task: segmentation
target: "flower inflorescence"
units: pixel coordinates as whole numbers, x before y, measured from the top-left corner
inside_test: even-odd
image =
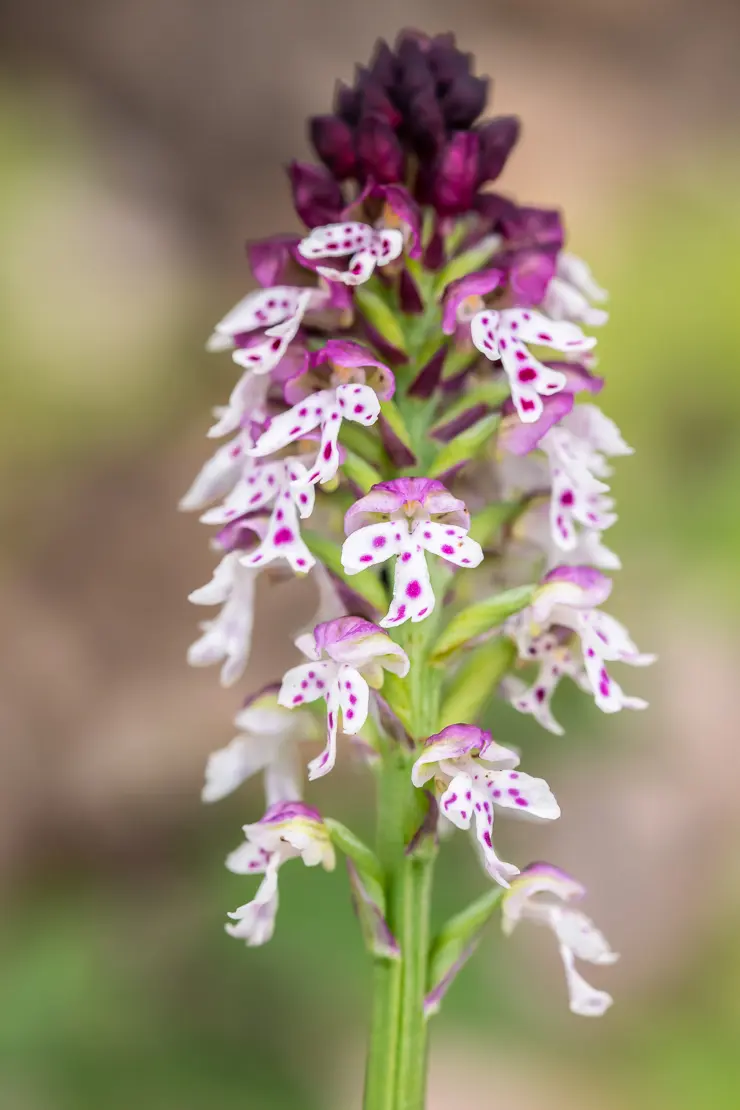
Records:
[[[300,744],[325,733],[325,749],[307,765],[309,781],[333,770],[340,732],[352,737],[370,764],[403,761],[410,789],[426,798],[430,813],[408,851],[434,826],[470,829],[487,874],[503,889],[502,920],[507,934],[523,918],[546,924],[558,940],[574,1013],[602,1014],[612,999],[584,982],[573,960],[607,963],[617,958],[588,918],[569,906],[584,890],[550,864],[523,869],[499,859],[492,843],[495,812],[549,822],[561,813],[547,782],[518,770],[520,757],[476,724],[493,692],[553,733],[563,733],[550,704],[561,678],[571,678],[606,714],[646,704],[622,691],[606,664],[648,664],[619,623],[601,610],[620,560],[601,540],[616,519],[608,482],[611,457],[631,453],[615,425],[592,401],[604,384],[594,372],[596,339],[582,331],[605,323],[604,296],[584,262],[565,251],[560,213],[519,204],[490,190],[518,137],[518,122],[508,116],[477,123],[488,89],[451,37],[403,32],[393,50],[380,42],[371,65],[337,93],[336,113],[311,120],[311,137],[323,166],[292,163],[289,172],[295,206],[308,231],[251,244],[248,251],[258,289],[246,295],[216,326],[208,348],[229,351],[242,373],[208,436],[228,439],[205,465],[180,504],[217,528],[212,544],[222,555],[211,582],[190,595],[194,603],[222,607],[189,651],[193,665],[220,663],[224,686],[239,681],[249,659],[256,577],[285,569],[316,581],[321,602],[312,630],[295,641],[306,660],[245,704],[236,718],[239,736],[209,759],[203,800],[219,800],[256,773],[264,773],[267,810],[226,863],[233,872],[264,876],[256,897],[233,914],[229,932],[255,946],[272,936],[278,901],[278,869],[291,857],[332,868],[337,845],[348,854],[355,899],[368,908],[384,955],[403,956],[384,916],[383,878],[336,828],[305,802]],[[448,974],[430,985],[434,1009],[447,985]],[[471,719],[447,718],[450,705]]]

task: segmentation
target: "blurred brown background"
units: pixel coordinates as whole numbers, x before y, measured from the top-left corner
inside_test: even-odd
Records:
[[[649,673],[624,675],[625,687],[651,698],[650,712],[604,719],[575,694],[558,712],[571,725],[566,741],[535,733],[532,722],[502,711],[498,739],[523,745],[564,805],[555,830],[505,833],[516,861],[544,855],[579,875],[591,888],[590,908],[624,959],[602,979],[618,1000],[602,1023],[581,1022],[567,1014],[556,956],[547,936],[490,937],[451,993],[433,1032],[432,1110],[451,1110],[475,1095],[478,1106],[735,1109],[740,1102],[740,865],[740,765],[737,719],[740,522],[740,330],[736,300],[740,282],[740,6],[730,0],[613,0],[297,1],[293,0],[0,1],[0,346],[3,384],[0,423],[1,597],[4,633],[0,648],[0,893],[6,906],[0,931],[0,1107],[7,1110],[305,1108],[358,1106],[367,976],[342,877],[286,871],[277,937],[265,950],[247,951],[221,933],[223,914],[249,896],[220,863],[260,804],[257,790],[204,810],[198,800],[204,756],[232,736],[231,718],[243,696],[291,660],[288,635],[311,611],[312,597],[298,586],[277,587],[260,596],[260,638],[247,679],[236,691],[220,691],[215,671],[189,672],[183,658],[199,617],[185,596],[210,575],[206,533],[174,506],[207,453],[208,412],[234,382],[231,361],[202,353],[211,324],[248,288],[243,239],[295,226],[281,164],[307,154],[303,118],[328,108],[334,82],[404,25],[454,31],[494,81],[494,110],[522,115],[525,133],[500,185],[523,200],[564,206],[573,246],[611,290],[612,320],[601,340],[606,406],[638,453],[618,467],[621,521],[609,538],[625,560],[611,608],[661,660]],[[369,823],[369,784],[347,761],[317,792],[320,805],[362,829]],[[440,917],[480,889],[482,879],[466,843],[452,843],[439,880]]]

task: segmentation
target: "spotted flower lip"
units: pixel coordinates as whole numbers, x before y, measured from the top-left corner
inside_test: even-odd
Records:
[[[396,260],[401,255],[404,245],[403,233],[398,228],[384,228],[376,229],[367,224],[349,221],[344,223],[333,223],[315,228],[299,245],[299,251],[304,258],[313,260],[323,258],[337,259],[350,256],[347,269],[343,270],[323,265],[317,266],[317,272],[330,281],[340,282],[349,286],[361,285],[368,280],[378,266],[384,266]]]
[[[271,454],[307,436],[317,428],[322,429],[317,457],[308,463],[305,481],[311,486],[329,481],[336,475],[340,462],[338,436],[344,419],[366,426],[374,425],[380,413],[380,397],[373,387],[365,382],[370,376],[385,398],[392,394],[394,386],[393,373],[365,348],[351,341],[329,341],[322,349],[307,356],[300,382],[296,379],[288,383],[286,393],[300,397],[290,409],[274,417],[249,452],[254,458]],[[299,396],[321,373],[325,378],[327,387],[310,394]],[[298,480],[302,485],[305,477],[301,474]]]
[[[342,548],[342,563],[345,573],[352,575],[396,556],[393,596],[388,612],[380,623],[384,628],[409,621],[418,622],[432,613],[436,603],[426,559],[425,551],[461,567],[475,568],[483,559],[482,547],[467,535],[467,514],[463,503],[454,497],[436,480],[408,478],[378,484],[345,515],[346,539]],[[391,517],[378,523],[364,524],[377,515]],[[465,526],[451,523],[451,519],[465,519]],[[444,521],[432,521],[431,515],[444,515]]]
[[[567,676],[592,695],[598,708],[607,713],[617,712],[624,708],[644,709],[647,703],[641,699],[626,695],[607,670],[606,662],[615,661],[634,666],[645,666],[654,662],[655,656],[640,652],[620,623],[596,607],[608,596],[611,584],[609,579],[594,567],[558,566],[547,574],[530,607],[510,619],[507,627],[516,642],[521,659],[539,663],[539,672],[532,686],[527,688],[516,678],[507,679],[504,692],[516,709],[532,715],[544,728],[556,734],[562,734],[562,728],[554,718],[550,706],[552,696],[561,678]]]
[[[226,930],[230,935],[243,940],[250,946],[258,946],[267,942],[273,935],[278,907],[278,873],[281,866],[291,858],[301,858],[306,866],[323,866],[327,871],[335,868],[335,854],[328,831],[318,811],[298,800],[285,800],[270,806],[259,822],[244,826],[246,841],[227,857],[227,867],[236,874],[263,874],[264,878],[253,900],[229,914],[235,924],[226,924]]]
[[[516,410],[523,422],[532,423],[542,415],[542,397],[560,392],[565,388],[566,380],[562,373],[551,369],[532,355],[525,343],[532,343],[567,352],[581,352],[590,350],[596,343],[595,339],[585,336],[577,324],[552,321],[533,309],[513,308],[498,312],[490,309],[478,313],[471,322],[471,336],[474,344],[489,360],[496,361],[500,359],[509,381]]]
[[[495,743],[490,734],[474,726],[459,724],[447,727],[427,740],[412,769],[412,782],[419,788],[434,778],[441,814],[461,829],[473,829],[488,872],[501,885],[506,887],[519,869],[498,859],[493,848],[492,835],[495,807],[505,808],[513,812],[545,820],[558,819],[560,809],[546,782],[518,771],[519,755]]]
[[[549,864],[537,863],[523,870],[513,881],[502,902],[502,927],[505,935],[509,936],[520,921],[526,920],[549,928],[555,936],[565,973],[571,1011],[577,1015],[593,1017],[603,1015],[614,1001],[607,992],[595,988],[585,981],[574,966],[577,959],[597,965],[611,965],[620,958],[611,948],[603,935],[586,915],[569,907],[570,902],[583,898],[586,889],[568,874]]]
[[[349,616],[321,623],[309,634],[299,637],[295,644],[312,661],[290,669],[284,676],[278,698],[279,704],[291,708],[324,698],[327,705],[327,742],[324,751],[309,764],[309,780],[314,779],[330,772],[336,760],[336,746],[340,710],[342,715],[342,730],[349,735],[355,735],[366,722],[369,710],[370,687],[378,688],[382,685],[385,669],[404,677],[408,673],[409,661],[405,652],[377,625],[357,617]]]

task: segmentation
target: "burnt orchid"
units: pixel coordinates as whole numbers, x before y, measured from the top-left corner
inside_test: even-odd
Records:
[[[277,923],[279,870],[289,860],[332,869],[338,852],[346,858],[351,896],[376,972],[365,1090],[365,1110],[420,1110],[424,1103],[427,1025],[495,912],[506,936],[523,920],[547,926],[558,944],[573,1013],[604,1014],[612,998],[584,980],[575,963],[609,964],[617,958],[598,929],[572,903],[585,894],[582,885],[549,863],[520,867],[499,858],[495,844],[500,818],[556,821],[562,812],[547,781],[520,770],[521,754],[492,736],[496,697],[561,735],[551,702],[562,678],[570,678],[605,713],[644,708],[644,700],[621,691],[612,664],[650,664],[617,620],[603,611],[620,560],[604,539],[617,518],[610,488],[611,459],[632,453],[616,426],[593,402],[605,383],[595,372],[593,328],[605,324],[604,293],[584,261],[565,250],[561,215],[491,192],[519,135],[511,116],[480,121],[489,88],[449,34],[430,37],[407,30],[392,48],[383,42],[351,87],[339,85],[334,113],[311,119],[310,135],[322,166],[294,162],[288,169],[294,204],[306,230],[248,245],[256,285],[215,327],[207,347],[229,352],[242,373],[207,435],[223,440],[182,499],[181,509],[200,512],[219,557],[211,581],[189,596],[196,605],[221,607],[188,652],[192,665],[220,664],[223,685],[238,682],[250,657],[256,590],[292,575],[310,578],[319,592],[316,617],[294,642],[304,659],[244,703],[235,720],[238,735],[209,758],[202,799],[213,803],[260,775],[267,809],[225,861],[232,873],[262,877],[254,895],[230,915],[227,932],[253,946],[268,942]],[[377,844],[369,848],[353,831],[303,800],[305,791],[347,757],[349,747],[375,778],[378,797]],[[480,861],[484,895],[430,936],[432,880],[442,833],[465,829]],[[302,748],[323,738],[323,749],[308,759]]]

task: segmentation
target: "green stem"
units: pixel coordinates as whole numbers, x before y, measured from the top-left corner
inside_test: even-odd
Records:
[[[411,853],[406,850],[425,818],[426,798],[410,781],[414,753],[395,747],[385,753],[379,779],[377,854],[386,874],[386,912],[388,923],[400,946],[401,960],[376,959],[374,978],[374,996],[364,1104],[365,1110],[423,1110],[426,1084],[426,1022],[422,1008],[426,991],[429,948],[429,922],[434,859],[437,849],[428,837]],[[416,743],[434,731],[438,712],[437,675],[425,665],[425,638],[416,627],[408,630],[406,646],[412,661],[410,676],[411,732]]]

